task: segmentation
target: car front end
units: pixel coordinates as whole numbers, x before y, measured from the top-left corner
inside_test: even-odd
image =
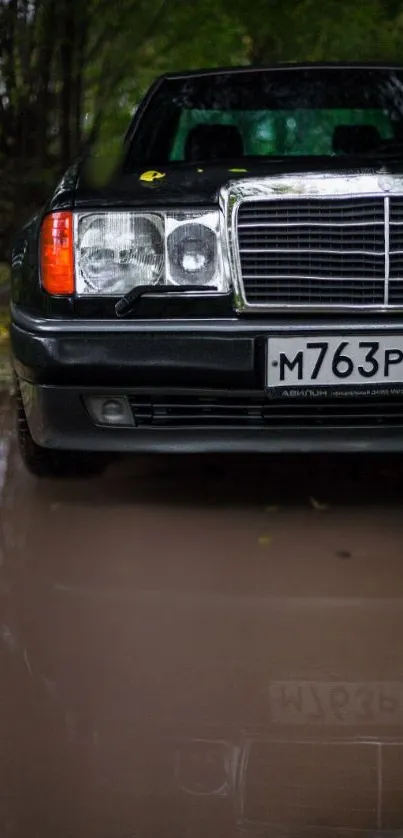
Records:
[[[143,452],[402,451],[403,442],[403,168],[398,162],[384,166],[377,155],[354,165],[347,158],[285,161],[249,160],[247,166],[230,154],[228,161],[167,166],[158,170],[137,167],[103,191],[85,186],[83,175],[68,176],[42,215],[18,238],[13,263],[12,344],[16,376],[30,435],[40,448],[64,451]]]

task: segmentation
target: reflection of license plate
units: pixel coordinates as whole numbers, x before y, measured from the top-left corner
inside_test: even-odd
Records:
[[[383,385],[403,383],[403,337],[396,336],[369,335],[365,336],[325,337],[320,336],[287,338],[271,338],[268,342],[267,371],[267,386],[271,388],[288,387],[325,386],[329,387]]]
[[[403,724],[403,683],[389,682],[274,682],[270,684],[269,692],[270,714],[273,722],[279,724],[360,725],[371,724],[380,725]]]

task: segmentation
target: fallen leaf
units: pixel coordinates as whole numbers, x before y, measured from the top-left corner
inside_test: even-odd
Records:
[[[352,558],[352,554],[350,551],[346,550],[338,550],[335,555],[339,558],[344,560]]]
[[[312,507],[315,511],[327,511],[329,507],[327,505],[319,503],[315,498],[311,497],[310,496],[309,501]]]

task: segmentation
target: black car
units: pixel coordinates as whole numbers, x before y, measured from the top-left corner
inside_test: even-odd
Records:
[[[164,76],[155,83],[137,111],[127,133],[119,162],[105,184],[93,179],[94,161],[85,157],[70,168],[42,211],[18,234],[13,251],[11,325],[13,360],[16,377],[19,437],[25,464],[36,475],[92,472],[103,466],[105,453],[126,452],[402,451],[403,443],[403,67],[338,64],[225,69]]]

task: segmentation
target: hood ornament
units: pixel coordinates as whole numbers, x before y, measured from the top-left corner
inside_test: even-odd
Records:
[[[390,193],[394,192],[402,194],[403,190],[403,179],[386,173],[384,175],[382,172],[378,178],[378,185],[381,190],[386,193]]]

